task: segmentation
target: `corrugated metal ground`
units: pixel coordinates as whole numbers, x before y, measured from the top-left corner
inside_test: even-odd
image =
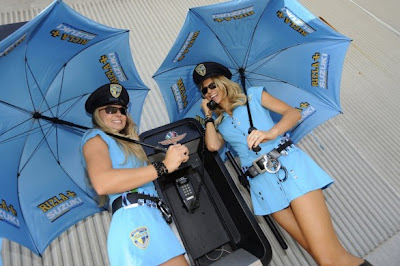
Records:
[[[399,210],[400,200],[400,139],[396,136],[400,125],[399,113],[400,85],[400,23],[396,16],[400,5],[396,0],[375,1],[371,0],[301,0],[315,14],[324,18],[340,32],[353,39],[346,58],[343,70],[341,97],[344,114],[330,120],[300,142],[300,146],[334,177],[336,183],[325,194],[339,238],[349,251],[360,256],[365,256],[376,265],[400,265],[400,214]],[[220,2],[212,0],[65,0],[72,8],[94,20],[113,27],[131,29],[130,39],[132,51],[136,65],[143,80],[151,89],[146,101],[142,118],[141,132],[168,123],[164,104],[157,86],[151,77],[162,62],[179,31],[189,7]],[[78,223],[54,241],[40,258],[23,247],[9,241],[4,240],[2,253],[3,265],[108,265],[106,250],[106,236],[110,220],[110,214],[103,212]],[[0,25],[30,20],[48,4],[50,0],[0,0]],[[311,258],[303,251],[284,233],[290,249],[282,250],[261,217],[260,224],[272,244],[274,255],[271,265],[315,265]],[[247,192],[243,190],[243,195],[249,203]]]

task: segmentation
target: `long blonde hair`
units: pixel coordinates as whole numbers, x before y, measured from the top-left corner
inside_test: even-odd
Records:
[[[213,81],[218,87],[223,94],[222,97],[223,98],[227,97],[228,101],[231,105],[230,106],[230,110],[232,110],[238,106],[245,105],[247,100],[247,99],[246,95],[242,92],[242,89],[239,84],[229,79],[224,76],[220,75],[220,76],[213,77],[211,78]],[[218,105],[215,110],[216,116],[217,114],[217,119],[215,120],[215,124],[218,125],[221,123],[223,117],[222,115],[225,111]]]
[[[128,112],[126,114],[126,123],[125,128],[118,133],[113,132],[113,130],[104,123],[101,119],[98,110],[100,107],[93,112],[92,120],[94,127],[103,130],[104,132],[125,137],[130,139],[139,140],[139,137],[137,133],[137,127],[133,120]],[[147,157],[141,145],[131,142],[119,139],[118,138],[114,138],[123,151],[125,156],[125,160],[123,164],[125,164],[129,158],[133,155],[142,162],[148,162]]]
[[[125,128],[118,133],[113,132],[113,130],[103,122],[100,116],[98,110],[102,107],[99,107],[93,112],[92,117],[92,122],[94,127],[102,130],[107,133],[111,133],[111,134],[125,137],[130,139],[139,140],[139,137],[137,131],[137,127],[133,120],[128,112],[126,114],[126,123]],[[131,142],[123,140],[110,136],[114,139],[124,152],[125,159],[122,165],[127,163],[131,158],[132,160],[132,155],[136,157],[139,161],[149,163],[148,159],[141,145]],[[104,195],[98,195],[98,202],[100,206],[104,206],[107,202],[108,197]]]

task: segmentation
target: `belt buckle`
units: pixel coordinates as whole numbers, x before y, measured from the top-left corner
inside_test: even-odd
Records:
[[[266,172],[271,173],[273,174],[278,172],[280,170],[281,166],[281,165],[278,159],[272,158],[269,156],[265,154],[259,157],[252,163],[255,168],[259,174],[262,174]]]

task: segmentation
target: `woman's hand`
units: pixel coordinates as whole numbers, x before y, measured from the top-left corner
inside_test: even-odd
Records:
[[[257,146],[261,143],[264,143],[275,139],[278,135],[278,131],[274,128],[272,128],[272,129],[268,131],[254,130],[248,135],[247,140],[248,145],[249,149],[253,149],[252,148]]]
[[[210,109],[208,109],[210,108],[206,105],[211,101],[205,98],[203,98],[201,105],[202,108],[206,117],[212,117],[212,110]]]
[[[167,168],[169,173],[170,173],[176,170],[180,166],[182,162],[187,162],[189,158],[189,151],[187,147],[183,145],[180,144],[170,145],[166,153],[165,160],[164,158],[163,162]]]

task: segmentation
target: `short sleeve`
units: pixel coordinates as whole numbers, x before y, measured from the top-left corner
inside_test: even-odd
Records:
[[[261,104],[262,102],[262,93],[264,89],[264,87],[252,87],[248,89],[247,93],[249,97],[249,100],[254,100],[258,103]]]

